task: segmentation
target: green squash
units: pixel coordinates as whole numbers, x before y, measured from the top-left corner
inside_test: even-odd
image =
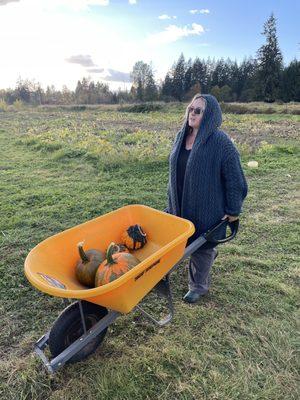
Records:
[[[95,275],[97,270],[99,266],[105,259],[105,255],[102,251],[93,249],[87,250],[89,251],[84,251],[83,246],[83,242],[81,242],[77,245],[80,257],[79,261],[77,263],[75,271],[76,277],[80,283],[86,286],[90,287],[94,287],[95,279]]]

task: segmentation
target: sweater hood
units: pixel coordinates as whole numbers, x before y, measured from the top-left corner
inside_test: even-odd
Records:
[[[215,131],[221,126],[222,122],[222,112],[219,104],[217,100],[214,96],[207,94],[203,94],[201,97],[205,99],[206,103],[206,107],[203,116],[198,132],[197,136],[202,143],[206,142],[210,134]],[[183,125],[183,132],[187,132],[188,126],[188,115]]]

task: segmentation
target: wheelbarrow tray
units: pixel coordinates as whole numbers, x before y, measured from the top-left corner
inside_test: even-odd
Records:
[[[147,293],[161,280],[183,255],[188,238],[193,234],[195,229],[192,222],[143,205],[128,205],[57,234],[43,241],[30,251],[25,261],[25,273],[30,283],[41,291],[54,296],[88,301],[122,313],[129,313]],[[77,246],[78,242],[84,241],[84,246],[87,250],[93,248],[104,251],[112,241],[121,242],[121,233],[134,224],[140,224],[147,234],[147,245],[133,253],[141,261],[138,265],[116,280],[100,287],[89,289],[79,283],[75,275],[75,266],[79,258]]]

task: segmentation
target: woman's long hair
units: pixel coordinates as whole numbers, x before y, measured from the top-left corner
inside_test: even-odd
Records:
[[[186,110],[184,118],[184,124],[186,120],[187,122],[188,120],[189,112],[189,108],[194,101],[195,100],[201,98],[204,100],[204,101],[206,105],[206,101],[204,97],[199,93],[197,93],[190,102],[187,107]],[[192,133],[193,128],[188,125],[188,122],[187,124],[187,132],[185,132],[189,134]]]

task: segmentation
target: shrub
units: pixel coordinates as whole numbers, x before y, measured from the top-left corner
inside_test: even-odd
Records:
[[[143,113],[151,112],[155,111],[159,111],[163,109],[163,107],[161,104],[145,103],[141,103],[139,104],[135,104],[126,106],[122,106],[118,108],[118,111],[124,112]]]
[[[248,109],[246,105],[236,104],[220,102],[220,104],[222,111],[226,113],[241,114],[246,114],[251,112],[252,111]]]
[[[13,108],[17,111],[22,110],[24,109],[25,105],[20,99],[16,99],[18,100],[15,100],[13,104]]]
[[[2,112],[7,111],[8,107],[7,103],[2,99],[0,99],[0,112]]]

